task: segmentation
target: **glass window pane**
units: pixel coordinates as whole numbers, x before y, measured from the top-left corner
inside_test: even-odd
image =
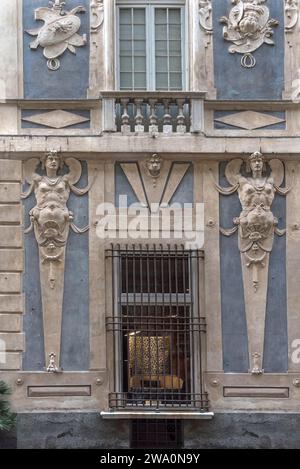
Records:
[[[166,57],[157,57],[156,60],[156,67],[157,71],[162,72],[168,72],[168,60],[167,62]]]
[[[168,88],[168,73],[156,73],[156,89],[163,89],[167,90]]]
[[[120,9],[120,24],[131,24],[131,9],[127,8],[124,8]]]
[[[147,86],[146,75],[146,73],[135,73],[134,76],[134,89],[137,90],[137,89],[146,90]]]
[[[120,67],[123,73],[124,72],[132,72],[132,58],[127,56],[128,57],[125,56],[121,57],[120,58]]]
[[[169,28],[169,36],[171,40],[181,40],[181,25],[170,25]]]
[[[146,34],[145,25],[134,25],[133,32],[134,41],[135,40],[145,40],[146,36]]]
[[[134,24],[139,25],[145,25],[146,21],[145,20],[145,9],[135,9],[137,8],[133,9],[134,23]]]
[[[120,88],[123,89],[132,89],[133,87],[132,78],[132,74],[130,73],[121,72],[120,75]]]
[[[169,48],[170,52],[174,52],[179,53],[181,52],[181,41],[169,41]]]
[[[181,24],[181,13],[180,9],[173,9],[169,8],[169,24]]]
[[[146,55],[146,41],[134,41],[133,48],[134,46],[134,51],[136,54],[134,55]]]
[[[120,35],[120,39],[123,40],[131,40],[132,33],[131,26],[132,25],[120,25],[119,33]]]
[[[121,55],[132,55],[132,45],[131,41],[127,41],[124,40],[120,41],[120,51]]]
[[[181,89],[182,85],[182,77],[181,73],[170,73],[170,89],[174,89],[178,90]]]
[[[155,50],[156,84],[156,88],[161,90],[174,89],[178,90],[182,89],[182,31],[181,8],[155,8]],[[172,80],[171,77],[171,72],[173,72]]]
[[[146,12],[145,8],[120,8],[120,18],[119,33],[120,41],[119,45],[120,55],[119,59],[120,67],[120,89],[146,89]]]
[[[135,72],[142,72],[144,73],[146,69],[146,57],[135,57],[134,60],[134,68]]]
[[[156,25],[155,32],[155,39],[158,40],[167,40],[168,35],[167,34],[167,26],[165,25]]]
[[[181,62],[181,57],[170,57],[169,60],[169,68],[170,72],[177,72],[181,73],[181,67],[182,69]]]
[[[167,24],[167,9],[162,9],[156,8],[155,11],[155,23],[158,24]]]

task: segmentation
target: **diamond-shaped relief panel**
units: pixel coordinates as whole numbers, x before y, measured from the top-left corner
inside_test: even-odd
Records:
[[[249,130],[254,130],[271,126],[285,122],[285,119],[269,114],[261,113],[253,111],[243,111],[241,112],[235,113],[227,115],[220,117],[215,117],[215,122],[219,122],[228,125],[242,129]]]
[[[22,117],[22,121],[42,126],[56,129],[60,129],[73,126],[80,124],[86,123],[90,121],[89,117],[66,111],[62,110],[55,110],[51,111],[27,116],[23,114]],[[89,116],[89,111],[87,115]]]

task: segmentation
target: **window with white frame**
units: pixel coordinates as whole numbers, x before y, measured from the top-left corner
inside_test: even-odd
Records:
[[[117,17],[118,25],[117,55],[118,59],[118,82],[120,90],[128,90],[139,91],[143,90],[176,91],[182,90],[185,86],[184,35],[185,12],[183,0],[175,0],[171,2],[157,1],[144,1],[126,2],[119,0]]]

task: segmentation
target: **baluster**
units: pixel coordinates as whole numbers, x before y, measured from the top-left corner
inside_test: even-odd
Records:
[[[172,133],[173,129],[172,122],[172,117],[170,114],[170,103],[168,99],[164,99],[163,101],[164,107],[163,126],[163,133],[168,134]]]
[[[185,99],[177,99],[178,112],[177,119],[177,125],[176,129],[177,133],[183,134],[186,133],[186,129],[187,129],[186,125],[186,121],[185,117],[183,113],[183,108],[185,101]]]
[[[149,123],[149,133],[153,134],[151,135],[158,133],[158,118],[156,114],[155,107],[157,103],[157,99],[156,98],[153,98],[149,99],[150,110]]]
[[[129,120],[130,118],[128,112],[128,108],[129,98],[121,98],[121,104],[123,107],[123,113],[121,117],[121,130],[122,134],[127,134],[131,132],[131,129]]]
[[[141,108],[143,103],[143,99],[137,98],[134,100],[136,107],[135,126],[135,132],[140,133],[144,133],[144,117],[143,117]]]

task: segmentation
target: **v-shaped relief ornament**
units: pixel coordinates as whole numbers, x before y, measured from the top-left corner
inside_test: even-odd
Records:
[[[190,163],[179,163],[168,160],[164,160],[159,154],[154,154],[149,157],[139,162],[122,163],[121,166],[138,200],[144,207],[148,207],[150,211],[158,211],[161,206],[166,206],[170,201],[176,190],[190,166]]]
[[[245,301],[249,348],[249,356],[253,374],[260,374],[262,368],[266,306],[268,282],[269,257],[273,247],[274,235],[283,236],[287,230],[278,228],[278,221],[272,212],[272,206],[276,193],[286,196],[292,188],[284,188],[280,187],[284,179],[284,167],[282,162],[276,159],[270,160],[267,164],[261,152],[256,152],[251,155],[246,163],[246,174],[242,174],[243,159],[236,159],[231,161],[226,165],[225,176],[231,186],[227,188],[221,187],[214,181],[214,185],[220,194],[225,195],[238,194],[242,209],[240,215],[233,220],[235,226],[228,230],[220,228],[221,233],[226,236],[230,236],[238,230],[238,247],[241,255]],[[270,169],[270,173],[266,170],[268,165]]]
[[[233,42],[228,51],[233,54],[236,53],[243,54],[241,61],[241,65],[245,68],[253,68],[256,64],[256,60],[252,53],[261,47],[265,43],[270,45],[274,45],[273,37],[273,27],[278,25],[279,21],[274,19],[270,19],[270,12],[268,7],[264,4],[268,0],[232,0],[233,5],[228,17],[224,16],[220,18],[220,22],[224,24],[223,31],[223,37],[226,41]]]
[[[44,49],[43,53],[47,61],[48,68],[53,71],[58,70],[60,66],[60,60],[58,59],[67,49],[74,54],[76,54],[76,47],[81,47],[87,44],[86,34],[80,35],[78,32],[81,26],[81,21],[77,14],[86,12],[84,6],[78,6],[67,12],[64,8],[66,2],[59,0],[54,0],[49,2],[51,8],[45,7],[40,7],[35,10],[35,20],[40,20],[45,23],[42,27],[32,30],[25,31],[32,36],[37,36],[35,40],[30,43],[30,48],[34,50],[40,46]]]
[[[58,365],[60,361],[60,348],[64,286],[65,257],[68,238],[70,228],[76,233],[80,234],[86,232],[90,227],[78,228],[73,222],[74,216],[67,205],[71,191],[80,197],[89,191],[91,184],[82,190],[74,185],[79,181],[82,172],[81,163],[73,158],[62,159],[61,155],[55,150],[50,150],[40,159],[34,158],[25,162],[23,167],[24,179],[30,186],[27,192],[22,194],[23,199],[27,198],[34,192],[36,204],[29,212],[30,220],[30,226],[25,230],[25,234],[34,231],[39,250],[40,275],[43,311],[44,336],[46,363],[51,356],[56,358]],[[64,175],[59,174],[65,163],[70,172]],[[41,175],[35,172],[40,164],[45,173]],[[50,362],[47,370],[54,371]]]

